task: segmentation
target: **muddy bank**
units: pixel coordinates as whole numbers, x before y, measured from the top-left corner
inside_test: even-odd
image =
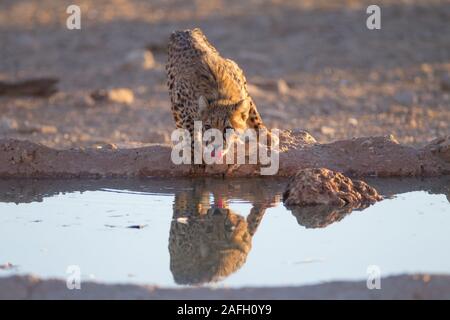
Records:
[[[3,139],[0,143],[0,178],[17,177],[52,178],[64,177],[145,177],[228,176],[239,177],[256,176],[260,174],[260,168],[254,165],[242,165],[231,172],[226,172],[226,166],[209,166],[204,170],[199,170],[188,165],[174,165],[170,159],[171,149],[170,145],[154,144],[140,148],[119,148],[107,145],[101,148],[58,150],[26,141]],[[392,136],[360,138],[338,141],[326,144],[318,144],[307,132],[296,130],[282,132],[280,141],[279,166],[278,176],[292,176],[300,169],[312,167],[324,167],[352,176],[402,177],[411,176],[436,176],[450,174],[450,169],[448,137],[436,140],[422,148],[416,148],[399,144]]]
[[[31,276],[16,276],[5,278],[0,278],[0,299],[229,299],[233,300],[242,299],[450,299],[450,275],[416,275],[404,275],[388,277],[381,280],[381,290],[367,290],[366,281],[349,281],[331,282],[323,284],[293,287],[270,287],[231,289],[192,288],[176,289],[161,288],[154,286],[124,285],[109,285],[90,282],[81,284],[81,290],[68,290],[65,281],[52,279],[44,280]]]

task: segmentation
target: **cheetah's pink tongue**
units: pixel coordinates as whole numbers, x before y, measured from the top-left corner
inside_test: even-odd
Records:
[[[222,198],[218,198],[217,205],[217,207],[221,208],[225,208],[224,200]]]
[[[217,150],[213,149],[211,153],[211,157],[216,157],[220,159],[222,158],[223,154],[222,155],[222,150],[215,151]]]

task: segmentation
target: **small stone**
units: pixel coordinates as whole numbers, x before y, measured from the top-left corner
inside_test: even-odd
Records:
[[[116,144],[110,143],[103,143],[94,145],[94,148],[100,150],[117,150],[118,148]]]
[[[132,90],[125,88],[115,88],[117,89],[112,89],[108,91],[108,99],[111,101],[115,102],[129,105],[133,103],[134,101],[134,95]]]
[[[357,126],[358,124],[358,120],[354,118],[349,118],[348,121],[349,124],[353,126]]]
[[[107,143],[105,144],[96,146],[100,149],[111,150],[116,150],[118,149],[117,145],[116,145],[112,143]]]
[[[431,65],[429,64],[424,63],[424,64],[421,65],[421,69],[424,73],[431,74],[433,71],[433,69]]]
[[[145,70],[151,69],[154,68],[155,64],[155,60],[153,55],[151,51],[143,49],[144,50],[135,50],[128,53],[126,57],[124,62],[123,67],[128,68],[141,68]]]
[[[16,266],[9,262],[6,263],[2,265],[0,265],[0,270],[10,270],[16,268]]]
[[[95,100],[91,97],[93,96],[88,95],[83,97],[77,101],[77,105],[83,107],[91,107],[95,106]]]
[[[325,135],[332,136],[335,134],[335,129],[327,126],[322,126],[321,129],[321,133]]]
[[[449,136],[441,137],[434,140],[429,143],[425,148],[429,150],[434,155],[439,157],[445,161],[450,162],[450,134]]]
[[[431,281],[431,276],[428,274],[424,274],[422,278],[422,281],[425,283],[427,283]]]
[[[130,105],[134,102],[134,95],[133,91],[127,88],[115,88],[110,90],[100,89],[96,90],[91,93],[90,97],[94,100],[98,102],[104,102],[108,101],[118,103]]]
[[[134,229],[142,229],[146,227],[148,225],[130,225],[132,226],[128,226],[127,228]]]
[[[283,95],[284,95],[288,94],[290,90],[289,86],[285,80],[283,79],[279,79],[277,82],[277,88],[279,93]]]
[[[108,91],[104,89],[96,89],[98,90],[94,90],[90,95],[91,98],[95,101],[99,102],[103,102],[107,100],[108,98]]]
[[[46,125],[44,125],[39,128],[41,133],[46,134],[54,134],[58,132],[58,129],[54,126]]]

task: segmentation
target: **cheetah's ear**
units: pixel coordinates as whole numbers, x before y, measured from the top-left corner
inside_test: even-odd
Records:
[[[199,112],[200,113],[204,112],[207,108],[208,108],[209,104],[206,98],[202,95],[203,96],[200,96],[198,100]]]
[[[234,108],[235,108],[235,112],[240,113],[242,120],[246,121],[249,115],[250,108],[250,104],[248,100],[247,99],[243,99],[236,104]]]

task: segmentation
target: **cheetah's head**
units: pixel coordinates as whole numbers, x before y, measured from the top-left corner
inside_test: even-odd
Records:
[[[202,95],[199,99],[199,109],[200,119],[203,123],[204,131],[213,128],[223,132],[227,129],[233,129],[242,132],[247,128],[247,120],[249,116],[250,105],[247,99],[240,100],[239,102],[234,103],[228,100],[218,100],[210,102]]]
[[[251,249],[252,236],[248,229],[248,224],[245,218],[228,208],[210,207],[205,215],[190,217],[187,223],[180,223],[176,220],[172,221],[169,238],[170,268],[176,283],[181,284],[201,284],[219,281],[238,270],[244,264]]]
[[[217,100],[210,102],[203,95],[199,99],[199,114],[203,127],[203,133],[210,129],[216,129],[222,133],[223,137],[223,147],[225,151],[229,145],[237,139],[238,139],[239,134],[243,133],[247,128],[247,121],[249,116],[250,104],[248,100],[244,99],[238,102],[232,102],[228,100]]]

